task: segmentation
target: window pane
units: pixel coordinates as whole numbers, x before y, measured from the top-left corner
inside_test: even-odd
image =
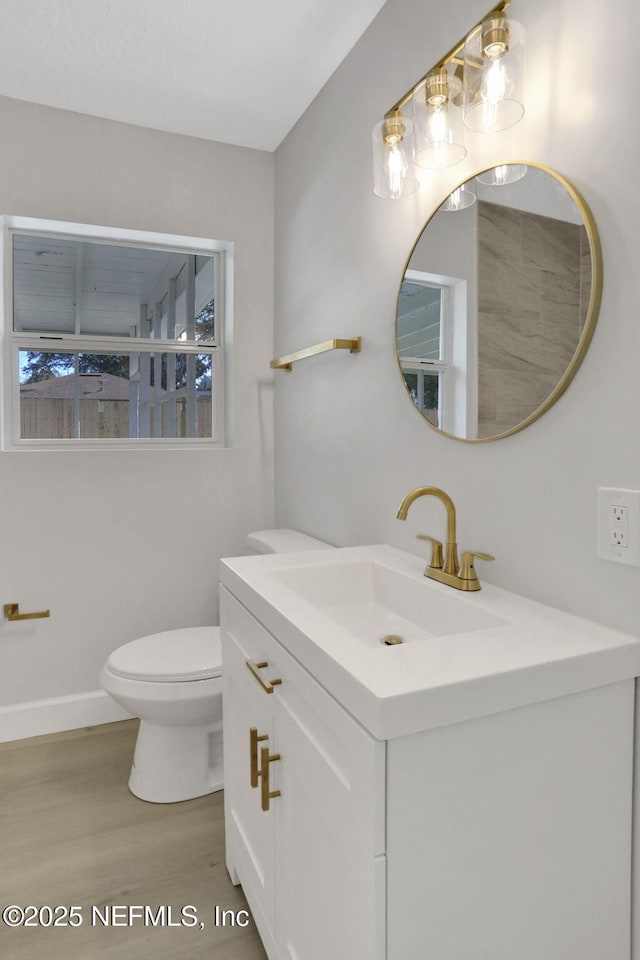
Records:
[[[183,252],[61,238],[13,234],[13,307],[14,331],[145,338],[213,340],[214,257],[188,254]]]
[[[21,439],[85,439],[90,440],[128,438],[212,438],[212,399],[213,358],[211,354],[195,354],[143,351],[121,354],[21,350],[19,354]]]
[[[407,389],[417,407],[426,419],[437,427],[441,427],[438,414],[440,387],[440,373],[428,373],[406,369],[402,369],[403,375]]]
[[[212,298],[203,308],[196,313],[195,318],[195,334],[194,339],[197,341],[215,341],[215,320],[214,301]]]
[[[441,360],[440,336],[442,288],[424,284],[405,281],[401,286],[397,316],[397,346],[399,356],[435,360]]]

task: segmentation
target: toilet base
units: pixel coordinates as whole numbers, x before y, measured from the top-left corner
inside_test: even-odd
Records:
[[[130,793],[143,800],[156,803],[170,803],[192,799],[223,789],[222,726],[219,721],[208,727],[162,726],[141,719],[129,784]]]

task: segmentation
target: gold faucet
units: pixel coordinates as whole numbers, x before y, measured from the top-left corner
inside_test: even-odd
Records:
[[[420,534],[416,538],[430,542],[432,546],[431,560],[423,575],[452,587],[465,591],[475,591],[482,589],[473,564],[474,557],[489,561],[495,559],[490,554],[468,551],[462,552],[462,560],[460,566],[458,560],[456,537],[456,513],[454,504],[449,495],[440,488],[428,486],[421,486],[411,491],[402,501],[396,515],[398,519],[406,520],[409,508],[415,500],[422,496],[434,496],[441,500],[447,511],[447,538],[445,554],[443,560],[442,543],[431,536]]]

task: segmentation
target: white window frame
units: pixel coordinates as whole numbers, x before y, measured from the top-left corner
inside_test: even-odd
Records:
[[[229,433],[229,351],[232,340],[232,315],[233,243],[225,241],[22,217],[4,215],[0,217],[2,249],[4,322],[0,334],[0,346],[3,374],[0,395],[2,438],[2,450],[7,451],[162,449],[195,449],[224,447]],[[189,342],[173,339],[63,334],[50,336],[13,330],[13,236],[17,233],[82,240],[213,257],[216,322],[216,336],[214,345],[205,341]],[[208,354],[212,355],[212,438],[128,438],[106,439],[87,438],[55,439],[24,439],[20,437],[20,411],[19,350],[36,350],[51,346],[58,352],[128,353],[165,352],[193,355]]]
[[[442,291],[440,326],[440,361],[401,357],[401,366],[408,370],[439,373],[438,408],[438,427],[451,435],[468,437],[470,426],[477,423],[477,365],[475,361],[475,319],[468,317],[467,302],[467,285],[465,280],[457,278],[407,269],[404,280],[438,288]]]

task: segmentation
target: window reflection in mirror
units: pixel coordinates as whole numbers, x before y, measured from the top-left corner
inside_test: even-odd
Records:
[[[397,331],[397,348],[404,380],[411,397],[418,408],[429,421],[436,426],[442,426],[439,410],[439,399],[442,395],[442,374],[446,371],[448,364],[443,334],[449,319],[443,312],[446,288],[426,278],[414,281],[406,280],[402,283],[398,306]]]

